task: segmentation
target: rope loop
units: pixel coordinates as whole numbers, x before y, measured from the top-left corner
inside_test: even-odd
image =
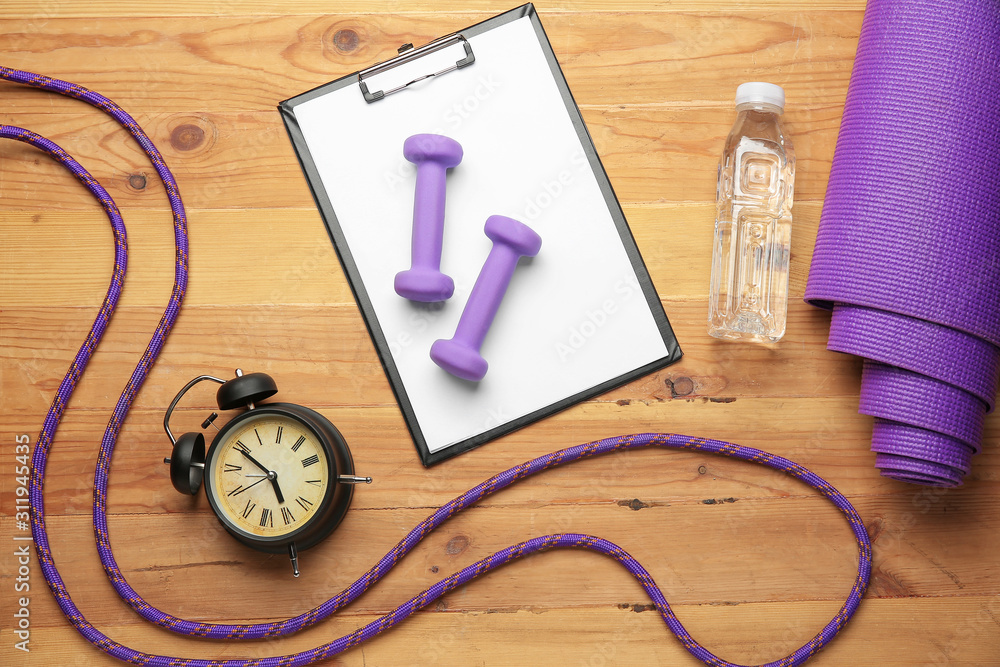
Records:
[[[799,479],[832,502],[847,520],[858,544],[858,572],[844,604],[831,621],[807,643],[784,658],[761,667],[801,665],[837,635],[855,613],[868,587],[873,549],[860,516],[847,499],[823,479],[790,460],[763,451],[726,442],[672,434],[646,433],[615,437],[571,447],[530,460],[493,477],[448,502],[424,520],[353,584],[312,610],[281,622],[248,624],[218,624],[183,620],[151,606],[127,583],[111,552],[107,521],[107,490],[112,456],[117,438],[138,390],[144,382],[177,319],[187,284],[188,270],[187,220],[177,184],[158,151],[137,123],[115,103],[83,87],[36,74],[0,67],[0,78],[82,99],[112,116],[137,140],[163,181],[173,213],[176,251],[174,288],[162,318],[117,403],[101,443],[94,488],[94,524],[99,555],[113,588],[141,617],[179,634],[231,640],[269,638],[291,634],[321,621],[363,594],[387,573],[427,535],[451,517],[485,497],[539,472],[594,456],[647,447],[665,447],[705,452],[760,464]],[[559,548],[587,549],[606,555],[621,564],[647,591],[668,628],[679,638],[686,650],[706,664],[718,667],[742,667],[715,656],[694,639],[675,616],[660,589],[640,563],[619,546],[601,538],[580,534],[558,534],[536,537],[498,551],[444,579],[364,627],[318,647],[289,655],[263,658],[218,660],[170,657],[141,652],[114,641],[90,624],[73,602],[57,570],[48,541],[43,494],[45,470],[54,435],[70,397],[105,330],[121,294],[127,259],[124,225],[111,197],[89,173],[54,143],[20,128],[0,125],[0,138],[9,138],[35,145],[65,166],[101,201],[115,232],[115,266],[109,290],[92,328],[56,392],[33,451],[30,487],[32,533],[42,573],[62,612],[86,639],[112,657],[132,664],[177,667],[270,667],[307,665],[336,655],[378,635],[455,588],[505,564],[532,554]]]

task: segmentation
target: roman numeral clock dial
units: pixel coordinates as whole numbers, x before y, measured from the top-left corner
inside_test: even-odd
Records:
[[[330,484],[328,460],[318,437],[299,424],[280,416],[266,414],[244,424],[229,436],[217,455],[220,459],[214,467],[214,485],[228,519],[243,531],[256,536],[269,537],[285,535],[308,522],[318,510]]]
[[[344,518],[353,495],[353,485],[360,482],[371,483],[371,478],[355,476],[352,456],[342,435],[330,421],[314,410],[292,403],[261,403],[278,391],[272,379],[263,373],[243,374],[238,369],[236,378],[227,381],[205,375],[194,379],[177,394],[163,419],[165,428],[174,445],[173,456],[165,461],[171,465],[171,481],[180,492],[195,494],[203,482],[210,506],[225,529],[241,543],[267,553],[289,553],[294,573],[298,577],[298,552],[313,547],[327,537]],[[177,402],[194,384],[207,379],[221,384],[217,397],[220,410],[246,409],[221,428],[205,454],[203,434],[188,433],[175,440],[167,424]],[[214,412],[203,425],[205,429],[217,416]]]

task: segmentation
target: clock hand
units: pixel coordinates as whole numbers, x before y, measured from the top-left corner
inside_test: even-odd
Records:
[[[239,448],[240,453],[260,469],[266,473],[266,478],[270,480],[277,499],[279,503],[284,503],[284,499],[277,481],[277,473],[268,469],[255,459],[250,453],[243,449]]]
[[[238,448],[238,451],[251,462],[255,465],[261,470],[268,475],[270,475],[271,471],[259,462],[247,451],[241,448]]]
[[[262,482],[268,477],[266,476],[262,476],[261,475],[262,479],[261,479],[248,486],[244,488],[242,487],[235,490],[228,495],[238,495],[245,491]]]
[[[268,477],[270,480],[277,499],[280,504],[284,504],[284,499],[277,481],[277,474],[270,470]]]

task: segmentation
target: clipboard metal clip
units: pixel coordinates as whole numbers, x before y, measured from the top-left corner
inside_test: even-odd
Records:
[[[470,44],[463,35],[456,33],[451,35],[440,38],[418,48],[414,49],[411,44],[405,44],[400,47],[398,56],[389,60],[374,65],[358,73],[358,83],[367,103],[372,103],[422,80],[445,74],[475,63],[475,56]],[[448,47],[460,43],[464,46],[465,57],[459,60],[453,65],[440,70],[417,77],[403,84],[387,90],[380,90],[373,93],[369,91],[365,79]]]

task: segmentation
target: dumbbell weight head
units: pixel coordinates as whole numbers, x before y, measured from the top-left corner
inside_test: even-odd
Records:
[[[486,236],[496,244],[500,244],[509,248],[518,256],[533,257],[540,251],[542,241],[540,237],[534,230],[514,219],[498,215],[494,215],[487,219],[484,230]]]
[[[408,137],[404,142],[403,153],[407,160],[419,166],[424,163],[435,163],[445,169],[457,166],[463,158],[463,149],[458,142],[446,136],[433,134],[419,134]]]

